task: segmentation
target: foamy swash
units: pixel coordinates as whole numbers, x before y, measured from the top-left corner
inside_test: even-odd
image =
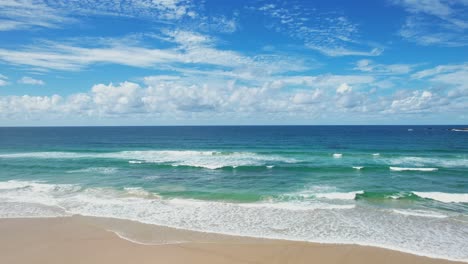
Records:
[[[312,193],[306,191],[285,195],[291,199],[272,198],[254,203],[235,203],[174,198],[164,199],[141,188],[128,188],[121,190],[110,188],[86,188],[70,184],[53,184],[19,181],[0,182],[0,217],[42,217],[78,214],[102,217],[110,217],[133,220],[148,223],[200,231],[259,237],[331,243],[352,243],[390,248],[423,255],[468,261],[468,229],[458,221],[467,218],[455,215],[445,215],[438,212],[425,210],[390,210],[383,208],[366,208],[355,202],[356,196],[365,193],[360,191],[346,193],[330,192]],[[415,192],[418,196],[447,202],[468,203],[468,196],[460,194],[429,194]],[[431,229],[426,229],[427,218],[431,218]],[[437,241],[433,240],[436,235]]]

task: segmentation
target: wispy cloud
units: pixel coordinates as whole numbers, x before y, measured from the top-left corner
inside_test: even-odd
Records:
[[[273,30],[287,34],[291,37],[303,41],[306,47],[318,51],[324,55],[337,57],[340,56],[378,56],[383,52],[383,48],[369,45],[360,40],[358,25],[352,22],[344,15],[337,12],[326,13],[322,13],[316,10],[299,5],[290,5],[276,0],[275,2],[262,5],[258,7],[254,7],[250,6],[249,9],[262,12],[265,15],[273,19],[273,24],[266,25]]]
[[[399,33],[403,37],[408,40],[423,45],[434,45],[454,47],[459,46],[464,46],[468,45],[468,36],[467,38],[468,22],[466,15],[468,8],[468,2],[464,0],[426,0],[422,1],[408,0],[392,0],[391,2],[402,7],[407,11],[409,15],[406,20]]]
[[[4,1],[0,1],[0,31],[4,31],[20,29],[26,29],[32,27],[55,28],[60,27],[61,24],[72,22],[74,19],[67,17],[64,12],[50,7],[44,1],[22,0],[6,0]]]
[[[439,65],[433,68],[428,69],[417,72],[412,75],[412,78],[417,79],[426,79],[431,82],[435,84],[442,84],[449,87],[456,87],[457,89],[452,91],[450,97],[454,97],[455,93],[461,96],[468,96],[468,64],[464,64]]]
[[[143,68],[157,68],[161,70],[172,71],[202,75],[211,75],[254,80],[266,76],[287,72],[304,71],[310,67],[304,59],[273,54],[259,54],[252,56],[247,56],[235,51],[217,48],[216,40],[209,36],[194,32],[174,30],[176,31],[166,31],[160,39],[172,45],[160,45],[166,48],[150,47],[137,38],[127,41],[116,39],[96,40],[92,45],[88,45],[91,39],[82,40],[60,43],[47,41],[39,42],[35,45],[12,49],[0,49],[0,60],[8,64],[65,71],[76,71],[97,64],[112,64]]]
[[[25,76],[18,80],[18,83],[22,84],[35,85],[45,85],[45,82],[43,80],[35,79],[31,77],[27,76]]]
[[[188,18],[189,19],[197,17],[196,6],[187,0],[125,0],[103,1],[93,0],[89,1],[73,0],[54,0],[50,1],[42,0],[5,0],[0,2],[0,31],[24,29],[37,27],[42,28],[57,28],[71,22],[77,22],[76,15],[85,15],[119,16],[167,22]]]
[[[4,86],[8,84],[7,80],[8,78],[8,77],[2,74],[0,74],[0,86]]]
[[[414,65],[406,64],[379,64],[374,62],[374,61],[366,59],[363,59],[356,62],[356,65],[354,69],[357,70],[364,72],[375,74],[388,75],[398,75],[407,74],[412,71],[415,66]]]

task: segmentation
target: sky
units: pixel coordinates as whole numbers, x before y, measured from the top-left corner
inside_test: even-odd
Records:
[[[289,125],[468,124],[468,0],[319,0],[315,1],[235,0],[0,0],[0,126],[147,125]]]

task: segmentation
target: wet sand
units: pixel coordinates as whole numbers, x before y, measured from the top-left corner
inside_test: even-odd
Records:
[[[46,264],[105,263],[119,264],[136,263],[140,264],[149,263],[194,263],[215,264],[234,263],[342,263],[358,264],[369,263],[463,263],[430,258],[379,248],[351,245],[337,245],[250,238],[203,233],[149,225],[122,220],[76,216],[71,217],[53,218],[0,219],[0,263],[11,264],[27,264],[42,263]]]

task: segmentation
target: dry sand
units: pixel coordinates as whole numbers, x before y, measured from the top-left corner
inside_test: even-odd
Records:
[[[201,233],[140,224],[134,222],[111,219],[75,216],[60,218],[0,219],[0,264],[33,264],[37,263],[52,264],[73,264],[77,263],[122,264],[133,263],[137,264],[154,263],[201,263],[205,264],[242,263],[355,263],[457,263],[444,260],[427,258],[390,250],[371,247],[348,245],[336,245],[248,238]],[[128,238],[158,245],[146,245],[135,243],[120,237],[115,233],[107,230],[117,231]]]

